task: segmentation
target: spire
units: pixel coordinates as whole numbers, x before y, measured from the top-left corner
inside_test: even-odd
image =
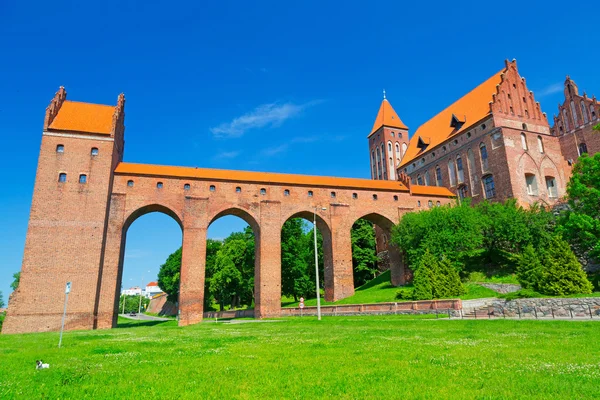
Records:
[[[383,98],[374,124],[371,133],[375,132],[377,130],[383,126],[394,127],[392,128],[409,129],[401,120],[397,114],[392,107],[390,103],[387,99],[385,89],[383,92]]]

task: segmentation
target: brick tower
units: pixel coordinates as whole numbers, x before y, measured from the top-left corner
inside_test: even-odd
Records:
[[[409,140],[408,133],[408,128],[401,120],[396,113],[387,99],[384,90],[383,95],[383,99],[370,134],[368,134],[371,171],[372,179],[379,180],[398,180],[396,176],[396,168],[400,163],[408,145]]]
[[[96,325],[96,317],[105,242],[109,203],[115,166],[122,160],[124,147],[124,95],[120,95],[116,106],[102,105],[68,101],[65,89],[61,87],[46,110],[41,144],[19,286],[11,297],[8,314],[2,333],[59,330],[65,297],[65,285],[67,281],[73,282],[68,307],[67,329],[93,329]]]

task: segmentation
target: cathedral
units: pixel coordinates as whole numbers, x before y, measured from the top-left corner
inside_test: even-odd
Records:
[[[421,125],[409,137],[409,129],[402,121],[384,94],[373,128],[368,136],[371,174],[374,180],[398,180],[408,185],[437,186],[446,187],[460,199],[468,197],[476,204],[484,199],[500,202],[513,197],[523,206],[538,203],[551,206],[564,197],[574,161],[584,153],[593,154],[600,151],[600,133],[593,130],[594,126],[600,123],[598,99],[581,94],[575,83],[568,75],[564,83],[564,102],[559,105],[551,128],[547,116],[527,86],[526,81],[519,73],[516,60],[507,61],[503,68],[462,97]]]

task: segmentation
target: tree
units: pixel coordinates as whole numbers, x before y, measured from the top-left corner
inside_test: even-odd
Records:
[[[174,303],[178,303],[179,293],[182,249],[181,247],[173,253],[169,255],[166,261],[160,268],[158,275],[158,285],[167,295],[167,300]]]
[[[446,257],[442,257],[439,261],[433,254],[426,250],[415,272],[413,283],[414,287],[413,296],[415,300],[424,300],[455,297],[462,295],[465,291],[457,271]]]
[[[242,292],[243,288],[242,284],[243,282],[241,268],[245,257],[246,243],[243,239],[238,238],[229,240],[231,236],[225,242],[222,248],[218,251],[215,261],[215,271],[210,280],[210,291],[220,305],[220,310],[223,312],[226,301],[232,308],[240,305]]]
[[[532,245],[530,243],[524,250],[523,254],[519,257],[517,269],[517,278],[522,287],[528,289],[538,290],[543,276],[543,267],[540,258]]]
[[[428,300],[433,299],[433,270],[437,263],[434,256],[427,250],[421,259],[419,264],[415,271],[413,282],[414,287],[413,296],[414,300]]]
[[[130,313],[135,312],[137,313],[140,307],[140,295],[121,295],[119,302],[119,307],[118,309],[119,313],[123,312],[123,302],[125,301],[124,313]],[[143,310],[147,310],[150,300],[144,296],[142,296],[141,308],[143,312]]]
[[[592,286],[587,277],[580,264],[567,243],[561,237],[554,237],[551,246],[543,253],[542,262],[544,274],[539,286],[540,293],[552,295],[567,295],[580,293],[585,294],[592,292]]]
[[[18,288],[20,281],[20,277],[21,271],[14,273],[13,276],[14,279],[10,286],[14,292]]]
[[[352,256],[354,279],[354,287],[361,286],[377,276],[378,270],[377,265],[378,259],[376,251],[376,244],[374,228],[372,223],[363,219],[359,219],[353,225],[351,230]]]
[[[282,228],[281,237],[281,254],[282,294],[286,296],[292,296],[296,302],[300,296],[308,297],[311,291],[314,287],[314,283],[311,284],[309,276],[309,267],[308,260],[309,246],[313,243],[307,241],[307,237],[304,232],[305,228],[305,223],[303,219],[295,218],[285,222]]]
[[[0,293],[0,308],[3,308],[5,305],[3,298],[3,294],[1,290]]]

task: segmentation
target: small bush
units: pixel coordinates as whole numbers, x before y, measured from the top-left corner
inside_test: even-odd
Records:
[[[471,272],[468,277],[468,281],[471,282],[477,283],[478,282],[485,282],[487,281],[487,277],[483,272],[477,271],[473,271],[475,272]]]
[[[413,298],[413,290],[405,288],[398,290],[396,295],[396,299],[405,300],[412,300]]]
[[[512,300],[523,298],[535,298],[544,297],[543,295],[531,289],[521,289],[521,290],[514,292],[509,293],[499,296],[500,297],[505,299],[509,301]]]

